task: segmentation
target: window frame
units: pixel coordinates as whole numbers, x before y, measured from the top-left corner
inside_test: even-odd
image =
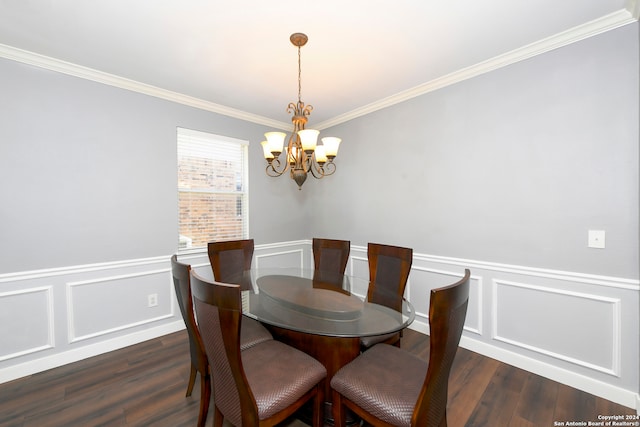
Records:
[[[249,235],[249,160],[248,156],[249,141],[245,140],[197,130],[180,127],[176,127],[176,189],[178,218],[177,225],[177,238],[176,242],[178,254],[185,254],[206,252],[207,248],[206,243],[202,246],[181,248],[181,235],[182,226],[180,216],[180,194],[201,193],[215,195],[236,195],[240,196],[241,204],[244,205],[244,215],[240,214],[242,221],[242,236],[236,237],[239,239],[247,239]],[[241,189],[238,189],[238,177],[234,176],[234,183],[233,190],[217,190],[213,188],[192,188],[180,187],[180,169],[181,143],[185,143],[189,138],[200,143],[210,143],[214,144],[218,142],[229,144],[235,144],[239,147],[242,164],[241,171]],[[216,170],[212,168],[211,171]]]

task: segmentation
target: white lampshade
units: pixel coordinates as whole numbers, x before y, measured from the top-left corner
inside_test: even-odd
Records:
[[[269,147],[269,151],[272,152],[278,153],[282,152],[284,141],[286,134],[282,132],[268,132],[264,134],[267,139]]]
[[[318,145],[315,150],[315,156],[317,163],[321,164],[327,162],[327,159],[325,151],[325,147],[322,145]]]
[[[316,147],[317,143],[317,139],[319,132],[318,130],[310,129],[304,129],[297,132],[300,137],[302,146],[304,151],[313,151]]]
[[[273,159],[274,157],[275,156],[271,153],[270,148],[268,141],[263,141],[262,140],[261,145],[263,149],[263,152],[265,159]]]
[[[325,137],[321,139],[325,148],[325,152],[326,156],[330,156],[334,157],[337,156],[339,145],[341,141],[341,139],[336,137]]]

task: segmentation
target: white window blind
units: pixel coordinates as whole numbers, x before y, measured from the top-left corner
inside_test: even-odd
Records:
[[[243,239],[248,237],[248,178],[247,141],[181,128],[177,128],[179,221],[179,250],[206,247],[208,242],[216,240]]]

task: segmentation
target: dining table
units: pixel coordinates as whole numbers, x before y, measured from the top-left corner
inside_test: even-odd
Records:
[[[410,325],[416,316],[410,302],[403,298],[401,311],[370,302],[353,292],[357,291],[366,295],[369,283],[368,278],[359,277],[299,267],[247,269],[227,282],[240,284],[243,314],[260,322],[268,328],[274,337],[312,356],[324,365],[327,370],[327,377],[324,384],[325,400],[329,410],[332,399],[330,383],[332,377],[340,368],[357,357],[361,353],[360,337],[382,335],[398,332]],[[209,269],[208,278],[213,279]]]

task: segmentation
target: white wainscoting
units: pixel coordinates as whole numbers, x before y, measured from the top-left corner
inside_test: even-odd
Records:
[[[169,256],[15,273],[0,275],[0,376],[1,383],[117,349],[183,329],[184,323],[177,308],[170,270]],[[148,297],[151,293],[157,295],[158,305],[148,308]]]
[[[419,254],[415,253],[405,296],[413,305],[417,316],[410,328],[428,334],[429,290],[453,283],[463,276],[465,267],[471,270],[470,299],[461,345],[462,347],[629,407],[640,410],[638,392],[640,333],[638,308],[640,304],[640,284],[638,280],[541,269]],[[366,247],[352,245],[348,268],[349,274],[368,277]],[[366,295],[366,289],[355,289],[355,293],[361,296]]]
[[[640,335],[638,313],[640,286],[637,279],[616,278],[442,257],[414,253],[413,264],[405,295],[414,306],[416,317],[411,328],[428,334],[429,290],[456,282],[468,267],[471,271],[470,303],[460,346],[632,408],[640,409],[638,391]],[[0,378],[0,383],[183,329],[184,324],[177,309],[168,255],[154,258],[0,275]],[[256,245],[253,262],[256,267],[314,267],[310,240]],[[347,272],[351,275],[368,278],[366,246],[352,246]],[[210,268],[206,251],[181,254],[180,259],[191,264],[196,271]],[[158,294],[158,306],[147,308],[147,297],[151,293]],[[354,294],[365,297],[367,289],[353,289]]]

